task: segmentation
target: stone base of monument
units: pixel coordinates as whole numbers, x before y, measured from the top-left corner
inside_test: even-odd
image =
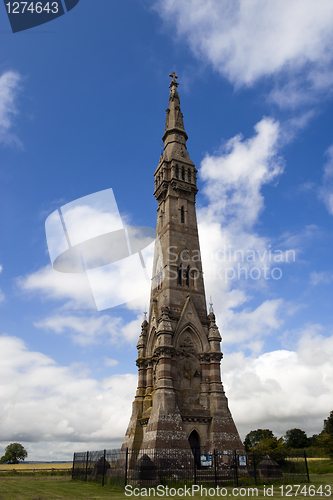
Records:
[[[97,478],[107,474],[110,468],[110,466],[109,462],[106,461],[104,457],[101,457],[96,463],[94,466],[92,474],[92,480],[96,480]]]
[[[260,461],[257,467],[258,474],[261,479],[278,479],[282,477],[284,477],[283,476],[282,472],[278,463],[268,455],[267,454],[265,458],[264,459]]]
[[[157,467],[148,455],[144,453],[134,466],[130,481],[136,484],[140,484],[140,486],[155,486],[161,483],[157,471]]]

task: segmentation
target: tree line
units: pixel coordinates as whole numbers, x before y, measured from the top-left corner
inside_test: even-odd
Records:
[[[268,429],[260,429],[254,430],[248,433],[245,438],[244,443],[245,450],[249,453],[253,451],[261,455],[269,455],[277,461],[281,460],[287,453],[291,449],[303,449],[311,447],[319,449],[333,460],[333,411],[331,411],[329,417],[324,420],[323,429],[319,434],[315,434],[309,438],[303,429],[296,428],[288,430],[285,435],[279,439],[275,437],[272,431]]]

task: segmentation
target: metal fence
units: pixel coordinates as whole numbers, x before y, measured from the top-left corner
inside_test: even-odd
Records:
[[[162,484],[171,486],[201,484],[210,484],[214,486],[235,486],[249,484],[258,484],[272,482],[300,482],[309,481],[309,477],[305,452],[295,455],[282,457],[278,464],[274,463],[271,459],[257,454],[241,455],[232,450],[214,450],[209,452],[201,449],[191,450],[159,449],[134,451],[136,450],[118,450],[89,451],[81,453],[74,453],[72,478],[81,480],[97,482],[103,485],[109,485],[123,488],[128,484],[135,486],[152,487]]]

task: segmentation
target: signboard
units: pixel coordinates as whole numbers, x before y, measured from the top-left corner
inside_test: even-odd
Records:
[[[212,466],[212,455],[201,455],[200,458],[201,466]]]
[[[246,455],[239,455],[239,466],[246,466]]]

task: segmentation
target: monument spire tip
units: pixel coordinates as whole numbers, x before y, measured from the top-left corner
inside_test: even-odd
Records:
[[[178,75],[176,75],[174,71],[173,72],[169,74],[169,77],[173,78],[172,79],[171,84],[170,82],[169,88],[171,88],[176,87],[177,88],[179,84],[176,80],[177,78],[178,80]]]

